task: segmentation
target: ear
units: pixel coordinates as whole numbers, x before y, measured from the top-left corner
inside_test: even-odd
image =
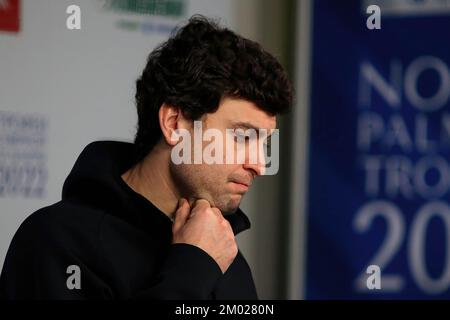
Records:
[[[171,138],[174,131],[183,127],[182,122],[185,122],[185,119],[182,113],[180,108],[164,103],[160,106],[158,117],[159,115],[159,122],[162,133],[163,138],[168,145],[172,146],[176,145],[177,141],[173,141]]]

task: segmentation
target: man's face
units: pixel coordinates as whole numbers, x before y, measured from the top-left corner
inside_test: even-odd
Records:
[[[238,163],[234,161],[230,164],[226,159],[226,140],[235,142],[234,154],[236,155],[238,146],[234,134],[236,129],[248,130],[254,128],[258,134],[259,129],[265,129],[270,136],[271,129],[276,129],[276,117],[269,114],[257,107],[254,103],[239,99],[225,98],[216,112],[204,115],[201,120],[203,133],[209,129],[215,129],[221,132],[223,138],[223,159],[222,164],[208,164],[203,162],[199,164],[178,164],[170,163],[170,171],[180,194],[184,197],[191,200],[200,199],[206,199],[211,205],[220,209],[223,214],[232,213],[237,210],[242,199],[256,176],[262,174],[264,163],[259,158],[256,164],[250,160],[249,151],[249,139],[245,139],[245,160]],[[253,142],[260,146],[265,141],[259,141],[265,139],[264,135],[258,135]],[[190,131],[192,141],[192,153],[194,151],[194,127],[193,122]],[[202,142],[202,150],[212,143],[214,139]]]

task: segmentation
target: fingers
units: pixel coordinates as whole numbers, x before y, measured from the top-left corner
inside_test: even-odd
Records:
[[[195,213],[203,210],[207,210],[210,212],[214,213],[218,218],[222,219],[223,217],[222,213],[221,212],[218,208],[211,206],[210,202],[204,199],[196,199],[193,205],[193,209],[191,214],[190,217],[191,217],[196,214]]]
[[[190,212],[190,208],[189,204],[187,200],[183,198],[182,197],[179,201],[177,210],[175,213],[175,217],[173,227],[172,226],[173,233],[177,232],[186,222],[189,216]]]
[[[209,202],[207,200],[203,199],[196,199],[193,204],[193,208],[200,209],[206,208],[210,208],[211,206]]]
[[[192,212],[191,207],[186,199],[182,198],[179,201],[177,211],[176,209],[174,223],[172,227],[173,234],[177,232],[186,224],[187,220],[195,216],[197,212],[203,212],[208,211],[214,213],[218,218],[224,219],[219,209],[211,207],[210,203],[204,199],[196,199],[192,205]]]
[[[203,199],[196,199],[192,205],[192,211],[190,216],[188,217],[190,218],[194,217],[199,212],[205,212],[211,209],[211,205],[210,204],[207,200]]]
[[[224,218],[223,217],[222,212],[217,208],[214,207],[210,209],[217,215],[215,216],[218,216],[219,218],[223,218],[224,220],[227,220]]]

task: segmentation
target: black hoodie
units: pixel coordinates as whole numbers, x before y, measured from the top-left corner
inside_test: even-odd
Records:
[[[218,265],[206,252],[195,246],[184,244],[172,244],[172,221],[145,198],[131,189],[120,176],[132,166],[135,153],[134,145],[130,143],[110,141],[100,141],[89,144],[80,155],[64,184],[61,201],[37,211],[26,219],[15,234],[7,254],[0,279],[0,299],[128,299],[132,298],[153,299],[258,299],[249,266],[240,252],[224,275]],[[226,216],[236,234],[250,227],[249,219],[239,210],[234,214]],[[74,277],[78,277],[80,288],[73,287],[76,282]],[[79,267],[78,271],[69,266]]]

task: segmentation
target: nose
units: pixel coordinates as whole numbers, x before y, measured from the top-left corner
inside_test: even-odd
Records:
[[[244,164],[243,167],[246,171],[251,171],[251,173],[254,177],[257,176],[263,175],[264,169],[265,168],[260,165],[256,164]]]
[[[254,142],[246,144],[245,153],[245,160],[243,164],[243,168],[247,171],[250,171],[253,177],[263,175],[265,170],[265,158],[261,148],[259,148],[259,144]]]
[[[253,159],[249,159],[249,157],[247,156],[244,163],[243,164],[243,168],[247,171],[251,171],[252,177],[264,175],[265,167],[265,163],[259,159],[256,161]]]

